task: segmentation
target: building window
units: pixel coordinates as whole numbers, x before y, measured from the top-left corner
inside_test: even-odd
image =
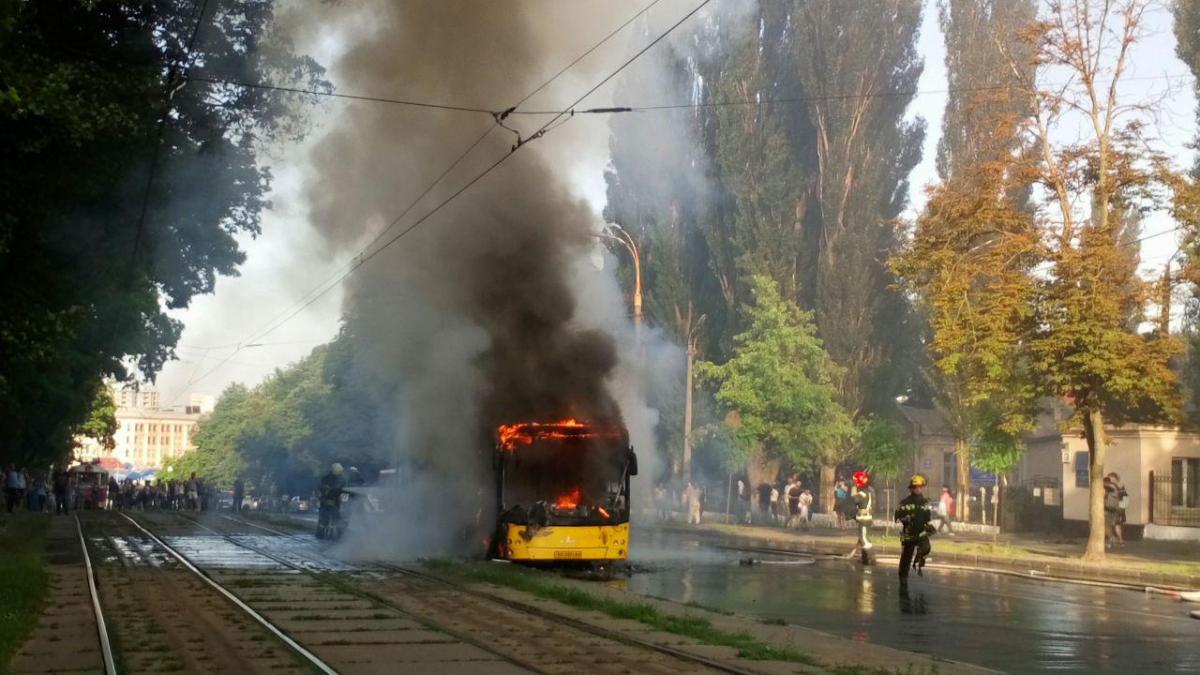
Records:
[[[1075,484],[1077,488],[1085,488],[1090,486],[1089,453],[1085,451],[1075,453],[1074,461],[1075,477]]]
[[[1171,504],[1176,507],[1193,508],[1200,507],[1200,458],[1180,458],[1172,460],[1172,474]]]
[[[955,452],[943,452],[943,465],[942,470],[943,484],[949,486],[956,486],[958,482],[957,477],[957,458]]]

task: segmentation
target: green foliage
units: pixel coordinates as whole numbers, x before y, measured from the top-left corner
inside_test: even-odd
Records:
[[[891,480],[896,479],[912,466],[912,459],[916,449],[914,442],[899,426],[888,420],[871,415],[859,421],[859,435],[860,451],[858,459],[871,475],[878,479]]]
[[[1005,475],[1018,465],[1025,450],[1025,446],[1020,436],[1004,432],[995,425],[984,425],[981,430],[981,434],[972,439],[974,448],[974,452],[971,460],[973,465],[998,476]]]
[[[213,484],[229,487],[239,476],[265,493],[307,494],[315,480],[334,460],[369,472],[390,460],[381,454],[388,438],[380,432],[383,420],[378,417],[380,409],[361,386],[354,368],[352,334],[345,328],[333,342],[314,349],[306,358],[279,370],[251,390],[236,384],[224,391],[212,414],[200,422],[195,438],[196,449],[174,462],[168,475],[178,479],[194,472]]]
[[[243,257],[235,237],[257,233],[272,175],[257,159],[262,147],[297,135],[305,120],[291,108],[299,99],[257,89],[227,87],[183,79],[185,71],[215,77],[321,87],[321,69],[311,60],[294,56],[286,39],[273,30],[274,0],[211,4],[202,18],[194,6],[163,0],[131,3],[118,0],[5,2],[0,20],[0,197],[5,207],[0,220],[0,319],[0,447],[7,459],[38,463],[65,459],[75,427],[87,420],[97,379],[130,379],[129,362],[143,377],[152,378],[172,353],[182,326],[165,309],[186,307],[194,296],[212,291],[217,274],[234,274]]]
[[[843,369],[836,384],[839,400],[854,417],[888,408],[915,373],[897,370],[913,362],[904,352],[916,347],[904,297],[897,294],[885,260],[898,246],[896,221],[907,203],[909,173],[920,160],[926,124],[922,118],[906,119],[909,104],[924,66],[916,47],[924,3],[888,0],[881,2],[795,2],[791,24],[796,32],[787,69],[794,71],[803,95],[815,99],[806,109],[810,126],[807,159],[814,179],[805,222],[804,307],[812,309],[819,334],[832,360]]]
[[[76,428],[75,434],[84,436],[95,440],[106,450],[111,451],[115,446],[114,436],[119,428],[116,416],[117,406],[110,389],[101,382],[96,388],[96,393],[86,420]]]
[[[19,512],[15,515],[0,515],[0,671],[5,671],[12,656],[24,638],[33,628],[47,590],[49,578],[45,564],[44,552],[51,515]]]
[[[735,338],[735,355],[723,365],[706,362],[697,364],[697,375],[717,384],[716,400],[738,417],[730,433],[744,449],[759,444],[768,456],[786,459],[796,465],[832,464],[849,447],[855,435],[855,428],[849,416],[836,400],[833,384],[839,371],[829,359],[815,333],[810,314],[802,311],[792,302],[781,297],[777,284],[769,277],[758,275],[752,279],[755,302],[746,309],[748,329]]]

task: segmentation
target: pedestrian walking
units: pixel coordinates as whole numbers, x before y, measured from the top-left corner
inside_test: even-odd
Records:
[[[736,515],[738,523],[747,524],[751,524],[750,499],[750,491],[748,486],[745,481],[738,479],[737,484],[737,506]]]
[[[812,516],[812,506],[814,497],[810,489],[803,489],[800,494],[799,499],[799,523],[801,527],[807,528],[811,522]]]
[[[952,525],[955,514],[956,504],[952,494],[948,486],[943,485],[937,506],[937,515],[939,520],[938,531],[939,533],[945,530],[949,536],[954,536]]]
[[[194,471],[187,481],[185,489],[186,491],[186,509],[192,511],[199,511],[200,507],[200,483]]]
[[[33,479],[30,491],[30,511],[37,513],[41,513],[45,511],[47,500],[47,490],[44,479],[40,475]]]
[[[1112,472],[1111,475],[1119,498],[1117,520],[1114,532],[1119,546],[1123,547],[1125,543],[1123,536],[1123,527],[1127,519],[1126,515],[1129,504],[1129,495],[1122,483],[1120,477],[1116,472]]]
[[[838,527],[843,527],[845,524],[847,509],[847,504],[849,497],[849,491],[847,483],[842,480],[838,480],[835,485],[834,492],[834,513],[836,521]]]
[[[1123,534],[1120,520],[1122,499],[1127,499],[1127,493],[1124,488],[1119,482],[1119,477],[1115,472],[1107,475],[1103,478],[1104,496],[1104,510],[1106,541],[1106,548],[1113,548],[1119,546],[1124,546]]]
[[[4,480],[6,511],[11,514],[20,501],[20,475],[15,465],[10,463],[5,471]]]
[[[771,485],[764,481],[760,483],[756,490],[757,511],[756,512],[758,520],[762,523],[771,523],[771,501],[770,501],[772,489]]]
[[[778,525],[783,522],[780,516],[780,491],[777,486],[772,486],[769,495],[769,509],[770,519],[773,524]]]
[[[800,516],[800,499],[802,492],[802,482],[794,476],[789,483],[787,489],[787,500],[788,514],[787,527],[798,527]]]
[[[689,481],[683,493],[683,501],[687,511],[687,520],[688,524],[700,525],[701,521],[702,507],[701,498],[701,492],[697,486],[691,481]]]
[[[67,514],[69,510],[67,500],[69,484],[69,477],[66,471],[60,469],[54,473],[53,484],[53,490],[55,502],[55,510],[57,514]]]

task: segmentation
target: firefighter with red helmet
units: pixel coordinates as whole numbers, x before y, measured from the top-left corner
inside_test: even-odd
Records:
[[[927,483],[924,475],[918,473],[913,476],[909,485],[910,494],[900,502],[895,513],[896,520],[901,523],[901,555],[899,565],[899,575],[902,583],[906,583],[910,568],[916,568],[918,575],[922,575],[926,557],[931,553],[930,537],[936,530],[932,524],[933,512],[929,502],[922,493]]]
[[[868,565],[874,564],[873,546],[868,538],[869,529],[873,523],[874,490],[870,483],[870,476],[866,471],[860,470],[853,474],[854,487],[852,491],[851,497],[856,507],[855,519],[859,532],[858,546],[863,564]]]

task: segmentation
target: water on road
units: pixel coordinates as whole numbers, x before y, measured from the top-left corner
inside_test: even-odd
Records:
[[[1054,671],[1143,673],[1158,672],[1200,673],[1200,621],[1188,617],[1189,606],[1170,599],[1132,591],[1025,579],[1003,575],[936,569],[911,579],[906,593],[902,591],[892,563],[865,570],[850,561],[818,561],[814,564],[788,564],[788,558],[716,548],[684,535],[656,535],[635,543],[631,553],[644,567],[624,583],[634,592],[812,628],[851,638],[1017,673]],[[739,558],[765,559],[765,564],[739,565]]]

